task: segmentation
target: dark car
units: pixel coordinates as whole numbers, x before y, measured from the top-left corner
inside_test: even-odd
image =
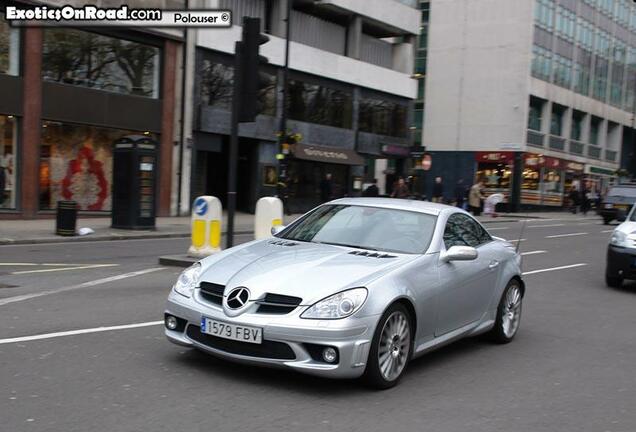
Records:
[[[631,208],[636,202],[636,184],[622,184],[611,187],[602,202],[599,214],[603,217],[604,224],[608,224],[613,220],[624,221]]]

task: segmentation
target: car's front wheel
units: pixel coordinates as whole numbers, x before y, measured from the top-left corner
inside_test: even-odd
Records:
[[[386,389],[395,386],[403,374],[411,357],[414,330],[411,325],[411,318],[409,312],[403,305],[396,303],[389,308],[382,316],[375,331],[370,350],[364,377],[367,382],[372,386],[379,389]]]
[[[606,284],[609,287],[614,288],[618,288],[622,287],[623,279],[619,277],[613,277],[606,274],[605,278]]]
[[[498,306],[495,324],[490,333],[491,339],[498,343],[509,343],[517,333],[520,323],[522,308],[522,300],[523,296],[521,284],[517,279],[512,279],[508,284],[504,291]]]

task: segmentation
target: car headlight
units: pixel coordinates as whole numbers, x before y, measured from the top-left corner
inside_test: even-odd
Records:
[[[609,203],[606,203],[604,206],[604,208],[608,209],[612,209],[613,208],[613,204]]]
[[[339,319],[347,317],[353,314],[362,306],[367,297],[368,292],[366,288],[353,288],[330,296],[320,301],[309,307],[306,311],[301,314],[301,318],[312,319]]]
[[[177,293],[185,297],[190,298],[195,287],[198,281],[201,271],[201,264],[198,262],[184,270],[179,276],[176,282],[173,287],[173,290]]]
[[[618,230],[614,230],[613,232],[610,240],[610,244],[621,247],[627,247],[627,235],[623,232]]]

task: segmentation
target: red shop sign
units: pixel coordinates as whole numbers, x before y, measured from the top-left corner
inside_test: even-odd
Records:
[[[504,163],[508,164],[513,163],[514,159],[514,152],[475,152],[475,158],[477,162],[489,162]]]
[[[544,167],[549,169],[553,169],[557,170],[562,169],[562,161],[559,159],[551,157],[544,157]]]

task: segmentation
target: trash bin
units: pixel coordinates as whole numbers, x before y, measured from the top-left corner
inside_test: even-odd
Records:
[[[77,203],[74,201],[57,201],[57,207],[56,230],[56,235],[65,236],[72,236],[76,235],[77,209]]]

